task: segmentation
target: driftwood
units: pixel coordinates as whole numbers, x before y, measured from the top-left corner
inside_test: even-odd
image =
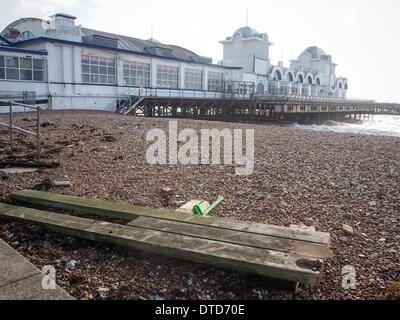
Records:
[[[12,167],[31,168],[56,168],[60,166],[60,163],[54,162],[55,163],[35,162],[28,162],[8,161],[0,161],[0,168]]]

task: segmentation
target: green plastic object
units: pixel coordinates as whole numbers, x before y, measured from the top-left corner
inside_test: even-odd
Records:
[[[197,214],[205,216],[211,212],[216,206],[224,200],[224,198],[223,196],[219,196],[217,200],[213,203],[211,204],[204,200],[202,200],[192,208],[195,214]]]

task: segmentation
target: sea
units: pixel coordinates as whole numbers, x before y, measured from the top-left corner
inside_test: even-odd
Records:
[[[357,134],[372,135],[387,136],[400,137],[400,115],[375,115],[356,123],[348,123],[332,121],[327,121],[322,123],[318,125],[314,124],[309,125],[296,123],[287,125],[290,127],[301,129],[318,131],[344,133]]]

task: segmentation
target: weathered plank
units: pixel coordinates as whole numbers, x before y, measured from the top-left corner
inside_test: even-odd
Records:
[[[290,253],[317,258],[330,258],[332,254],[327,245],[307,242],[285,238],[276,237],[265,235],[255,234],[234,230],[230,230],[206,226],[201,225],[189,224],[177,221],[166,220],[155,218],[151,218],[142,216],[130,222],[126,225],[153,230],[162,231],[212,240],[252,247]]]
[[[304,267],[301,261],[306,260],[310,262],[309,258],[271,250],[242,246],[223,242],[201,239],[192,237],[116,224],[72,216],[5,204],[0,204],[0,218],[7,219],[29,221],[43,225],[56,232],[91,240],[100,241],[123,247],[147,251],[172,257],[256,274],[269,277],[308,284],[317,284],[320,275],[319,268],[314,271]],[[322,261],[318,259],[311,261],[322,266]]]
[[[255,234],[265,235],[322,244],[329,245],[330,239],[329,233],[296,230],[284,227],[270,225],[208,216],[202,216],[171,211],[156,209],[145,207],[94,199],[89,199],[53,193],[25,190],[12,194],[12,198],[19,201],[43,205],[48,207],[68,209],[105,216],[124,219],[130,221],[140,216],[156,218],[165,220],[178,221],[185,223],[239,231]]]

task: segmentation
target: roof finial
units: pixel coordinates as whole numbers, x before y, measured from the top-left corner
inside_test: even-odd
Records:
[[[248,6],[246,6],[246,26],[248,26]]]

